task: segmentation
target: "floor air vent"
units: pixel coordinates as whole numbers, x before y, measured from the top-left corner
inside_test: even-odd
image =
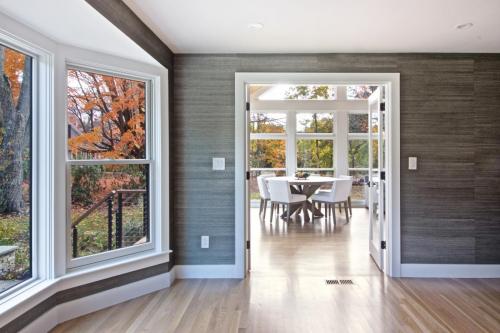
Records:
[[[352,285],[355,283],[351,280],[346,280],[328,279],[330,280],[326,280],[326,284],[329,285]]]

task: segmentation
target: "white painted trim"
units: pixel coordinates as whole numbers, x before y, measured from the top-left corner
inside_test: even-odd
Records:
[[[474,264],[401,264],[401,277],[430,278],[500,278],[500,265]]]
[[[236,265],[177,265],[174,267],[175,271],[175,275],[177,279],[197,279],[228,278],[234,278],[238,279],[242,278],[241,273],[241,268]]]
[[[246,167],[245,144],[246,135],[245,128],[245,84],[275,84],[279,83],[294,84],[316,84],[320,82],[325,84],[342,85],[357,85],[361,84],[376,85],[387,85],[386,101],[390,114],[387,130],[387,136],[391,141],[391,149],[387,153],[388,163],[386,173],[390,187],[388,188],[387,199],[391,206],[387,216],[388,220],[388,225],[386,259],[387,264],[386,274],[395,277],[400,276],[400,267],[401,263],[400,254],[400,126],[399,115],[400,111],[399,90],[399,73],[243,73],[235,73],[235,262],[241,277],[245,276],[245,208],[245,192],[246,184],[245,175]]]
[[[169,287],[176,276],[171,272],[161,274],[92,295],[61,304],[48,311],[24,328],[21,332],[26,333],[48,332],[57,325],[71,319],[108,307]]]

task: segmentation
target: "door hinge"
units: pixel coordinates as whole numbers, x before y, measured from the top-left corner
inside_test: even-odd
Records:
[[[381,249],[386,249],[386,241],[381,241]]]
[[[250,180],[250,171],[246,171],[246,180]]]
[[[380,111],[385,111],[385,102],[381,102],[380,105]]]
[[[381,180],[385,180],[386,179],[385,174],[386,176],[385,171],[381,171],[380,174],[380,178]]]
[[[250,102],[246,102],[246,111],[250,111]]]
[[[249,251],[250,247],[250,240],[247,240],[246,243],[246,247]]]

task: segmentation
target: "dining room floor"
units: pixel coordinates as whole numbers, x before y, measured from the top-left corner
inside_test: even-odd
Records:
[[[258,208],[251,208],[250,220],[251,226],[251,274],[266,276],[306,276],[330,278],[340,278],[346,276],[356,276],[379,275],[380,271],[369,255],[368,241],[369,235],[369,216],[367,208],[353,208],[353,214],[350,223],[346,223],[344,211],[336,211],[337,221],[335,226],[331,218],[317,218],[313,221],[303,222],[300,215],[289,222],[274,217],[271,224],[268,208],[265,221],[260,220]]]

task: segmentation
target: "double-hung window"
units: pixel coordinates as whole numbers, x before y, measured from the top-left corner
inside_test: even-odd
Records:
[[[32,267],[33,237],[33,216],[32,147],[32,121],[33,65],[35,61],[33,57],[12,47],[0,44],[0,294],[5,291],[33,277]]]
[[[281,112],[251,112],[249,121],[250,143],[249,147],[251,178],[251,195],[253,199],[259,198],[256,177],[264,173],[273,173],[279,176],[285,175],[286,171],[287,125],[287,113]]]
[[[334,176],[334,142],[335,138],[334,129],[334,114],[327,112],[302,112],[296,114],[296,170],[303,171],[324,176]]]
[[[69,268],[153,248],[151,214],[153,162],[150,142],[149,109],[150,80],[136,77],[99,71],[70,65],[67,70],[67,189],[68,243],[69,247],[68,264]]]

